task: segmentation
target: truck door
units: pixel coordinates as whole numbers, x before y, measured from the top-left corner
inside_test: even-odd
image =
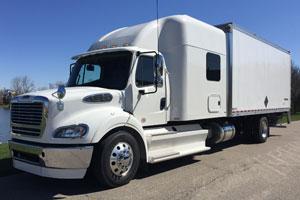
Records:
[[[135,66],[135,69],[133,77],[133,111],[133,115],[141,122],[143,126],[157,125],[161,124],[165,124],[167,120],[166,115],[166,97],[164,71],[162,67],[161,70],[157,70],[155,62],[156,63],[155,54],[144,54],[139,56]],[[157,75],[157,84],[155,84],[156,77]]]

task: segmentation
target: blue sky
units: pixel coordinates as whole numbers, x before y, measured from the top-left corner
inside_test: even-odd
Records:
[[[67,81],[69,66],[73,55],[86,51],[88,47],[102,35],[117,28],[136,24],[151,20],[156,17],[154,0],[94,0],[27,0],[0,0],[0,87],[9,87],[12,77],[27,75],[34,81],[37,86],[47,86],[50,82]],[[160,17],[175,14],[187,14],[211,24],[219,24],[232,21],[266,39],[287,49],[291,50],[293,60],[300,65],[300,0],[228,0],[224,1],[216,0],[160,0],[160,6],[159,13]]]

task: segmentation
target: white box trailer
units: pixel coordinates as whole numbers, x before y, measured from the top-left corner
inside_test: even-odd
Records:
[[[227,41],[228,81],[228,116],[235,116],[259,114],[282,112],[286,112],[290,110],[291,72],[291,61],[290,52],[259,37],[242,29],[231,23],[217,26],[226,32]]]
[[[67,87],[62,86],[55,90],[40,91],[17,96],[11,101],[11,127],[12,139],[10,143],[15,168],[41,176],[56,178],[83,178],[89,170],[99,182],[111,187],[127,184],[135,175],[141,163],[154,163],[209,150],[215,144],[233,139],[237,135],[244,135],[256,142],[265,142],[269,135],[269,124],[276,118],[290,111],[290,84],[291,60],[289,52],[239,28],[232,24],[225,24],[215,27],[185,15],[176,15],[142,24],[115,30],[100,38],[85,53],[72,57],[75,61],[70,67],[70,75]]]

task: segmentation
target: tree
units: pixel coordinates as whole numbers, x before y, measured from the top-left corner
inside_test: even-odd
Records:
[[[11,82],[11,89],[16,92],[17,96],[18,95],[34,91],[35,87],[34,82],[27,76],[22,76],[14,78]]]
[[[0,89],[0,105],[4,104],[3,103],[4,91],[4,89]]]
[[[37,86],[36,91],[39,91],[48,90],[49,88],[45,86],[41,86],[43,87],[38,87]]]
[[[54,83],[49,83],[49,89],[55,89],[59,87],[57,86],[64,85],[66,84],[62,81],[58,81]]]
[[[292,61],[291,76],[291,104],[292,112],[295,113],[300,110],[300,70],[299,66],[298,66],[293,62]]]

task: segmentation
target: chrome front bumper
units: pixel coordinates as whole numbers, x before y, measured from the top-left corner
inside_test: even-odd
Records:
[[[90,164],[92,156],[93,150],[93,146],[67,147],[42,147],[42,146],[20,143],[22,142],[9,141],[9,146],[12,153],[13,159],[13,163],[14,167],[20,170],[28,172],[37,175],[45,177],[67,179],[74,179],[83,178]]]

